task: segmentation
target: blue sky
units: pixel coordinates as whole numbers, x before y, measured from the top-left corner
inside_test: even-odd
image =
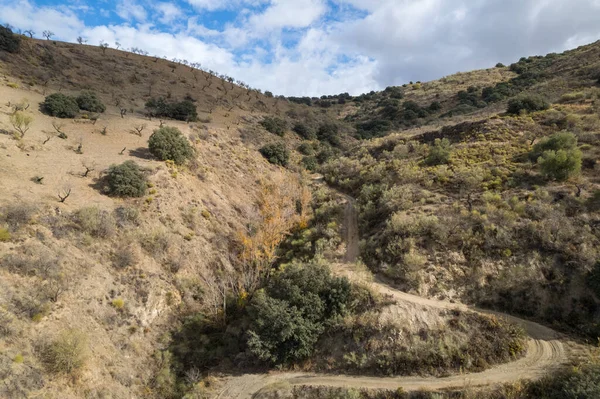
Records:
[[[55,39],[74,42],[79,35],[95,46],[102,40],[115,48],[117,41],[124,48],[141,48],[150,54],[188,60],[244,81],[254,87],[286,95],[317,95],[347,92],[358,94],[412,81],[436,79],[460,71],[490,67],[499,62],[509,63],[523,56],[560,51],[600,39],[600,0],[179,0],[175,1],[125,0],[77,0],[69,3],[52,0],[0,0],[0,21],[21,30],[34,29],[38,38],[45,29],[55,32]]]

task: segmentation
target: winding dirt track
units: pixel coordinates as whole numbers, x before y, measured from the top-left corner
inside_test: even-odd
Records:
[[[374,289],[397,300],[440,309],[459,309],[494,315],[519,325],[523,327],[529,336],[527,356],[515,361],[494,367],[482,372],[438,378],[432,377],[374,377],[308,373],[288,373],[248,374],[229,378],[216,398],[248,399],[263,388],[272,384],[285,382],[292,385],[312,385],[338,387],[380,389],[396,389],[401,387],[408,392],[424,388],[430,390],[482,386],[501,383],[515,382],[524,379],[534,379],[542,376],[548,371],[566,362],[569,343],[561,341],[561,336],[554,331],[539,324],[496,312],[473,308],[460,304],[423,298],[395,290],[379,280],[371,284]],[[345,261],[352,264],[358,256],[358,236],[357,215],[352,198],[344,196],[347,200],[345,215],[345,230],[344,234],[347,246]]]

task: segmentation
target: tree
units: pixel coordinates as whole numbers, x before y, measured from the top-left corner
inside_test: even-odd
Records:
[[[435,139],[434,144],[430,149],[429,153],[425,160],[426,164],[434,166],[437,165],[446,164],[449,162],[451,154],[451,145],[448,139],[445,138],[441,139]]]
[[[316,139],[316,134],[313,129],[310,128],[310,127],[303,123],[299,122],[298,122],[294,125],[293,130],[294,132],[304,139],[308,140],[312,140]]]
[[[271,133],[275,134],[279,136],[283,137],[284,133],[287,128],[287,123],[283,120],[279,118],[275,117],[265,117],[260,123],[265,129]]]
[[[334,123],[326,123],[322,125],[318,128],[317,136],[318,140],[323,142],[327,142],[334,146],[338,146],[340,144],[339,135],[339,126]]]
[[[109,48],[109,44],[103,41],[100,41],[99,47],[101,48],[103,54],[105,54],[107,49]]]
[[[0,50],[6,51],[10,53],[18,53],[20,49],[20,38],[16,35],[14,35],[11,29],[0,25]]]
[[[105,105],[101,101],[97,96],[95,92],[91,91],[82,91],[76,99],[79,108],[88,111],[98,113],[103,113],[106,109]]]
[[[159,159],[164,161],[171,160],[179,165],[194,157],[194,151],[189,142],[177,128],[165,126],[156,130],[155,130],[149,139],[149,148],[151,153]]]
[[[548,109],[549,105],[547,101],[542,97],[538,95],[523,95],[509,100],[508,105],[507,112],[510,114],[517,115],[522,112],[532,112],[544,110]]]
[[[540,141],[539,143],[535,144],[532,150],[529,154],[529,158],[533,161],[537,161],[539,157],[543,156],[543,153],[547,151],[570,150],[577,148],[577,137],[573,133],[567,132],[558,132]]]
[[[29,130],[30,126],[33,121],[33,116],[25,113],[21,111],[18,111],[10,116],[10,121],[14,128],[21,134],[21,138],[25,137],[25,133]]]
[[[543,175],[549,178],[561,181],[567,180],[572,177],[579,175],[581,171],[582,159],[582,154],[580,150],[575,148],[576,149],[554,151],[554,150],[545,151],[538,159],[538,164],[540,167]]]
[[[22,33],[29,35],[30,39],[31,37],[32,39],[35,34],[35,32],[31,30],[26,30]]]
[[[55,116],[61,118],[73,118],[77,115],[79,111],[79,107],[77,102],[75,98],[66,95],[61,93],[55,93],[46,97],[44,102],[41,107],[43,112],[51,116]]]
[[[53,35],[54,37],[54,33],[48,30],[44,30],[46,31],[43,31],[43,35],[47,40],[51,40],[50,39]]]
[[[147,180],[146,176],[140,167],[135,162],[130,160],[118,165],[111,165],[107,173],[108,193],[112,195],[123,197],[141,197],[146,193],[147,187]]]
[[[282,166],[287,166],[289,159],[289,153],[287,149],[283,143],[275,143],[273,144],[266,145],[260,149],[260,152],[270,163]]]

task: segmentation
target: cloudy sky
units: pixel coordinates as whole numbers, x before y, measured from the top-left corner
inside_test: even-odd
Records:
[[[427,81],[460,71],[490,67],[498,62],[511,63],[522,56],[561,51],[600,39],[600,0],[177,0],[173,1],[129,0],[76,0],[61,2],[50,0],[0,0],[0,22],[22,30],[33,29],[39,38],[45,29],[55,33],[55,39],[74,42],[80,35],[96,46],[102,40],[114,47],[117,41],[124,48],[138,47],[154,55],[188,60],[244,81],[255,87],[286,95],[316,95],[346,92],[357,94],[417,80]]]

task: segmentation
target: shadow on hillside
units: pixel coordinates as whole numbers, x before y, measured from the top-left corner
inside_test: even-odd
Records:
[[[150,160],[154,159],[153,155],[150,152],[148,148],[143,147],[139,147],[139,148],[132,150],[129,151],[129,155],[135,157],[142,159],[149,160]]]

